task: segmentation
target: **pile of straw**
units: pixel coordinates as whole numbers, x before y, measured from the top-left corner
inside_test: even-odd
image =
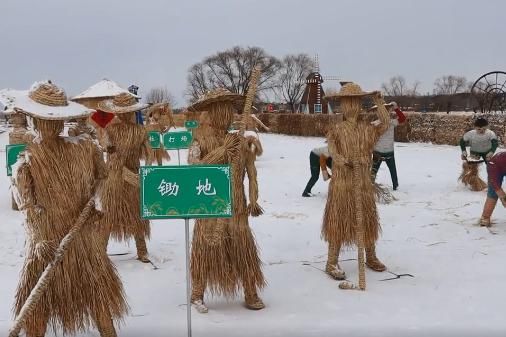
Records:
[[[479,176],[479,164],[476,164],[464,162],[463,165],[463,170],[460,176],[459,175],[459,180],[465,185],[469,187],[473,191],[481,191],[487,188],[487,184]]]

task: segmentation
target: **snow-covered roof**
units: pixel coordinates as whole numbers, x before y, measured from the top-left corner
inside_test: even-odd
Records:
[[[7,88],[8,89],[4,89],[0,90],[0,110],[1,110],[5,113],[12,113],[13,111],[14,106],[16,98],[22,96],[26,96],[28,92],[29,91],[23,90],[18,90]]]
[[[118,85],[116,82],[106,79],[104,79],[99,82],[93,85],[78,95],[73,97],[72,100],[90,98],[100,98],[113,97],[118,95],[122,93],[131,93],[127,90]],[[140,98],[139,96],[131,94],[136,98]]]

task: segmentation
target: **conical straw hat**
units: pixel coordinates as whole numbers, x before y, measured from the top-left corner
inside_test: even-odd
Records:
[[[344,97],[363,97],[370,96],[374,95],[378,93],[378,91],[367,92],[363,91],[359,85],[355,83],[351,82],[350,82],[343,85],[338,93],[329,95],[324,97],[325,99],[330,100],[338,100]]]
[[[210,105],[214,103],[221,102],[231,102],[236,105],[243,105],[245,100],[245,96],[240,94],[230,92],[229,90],[222,88],[218,88],[210,91],[201,97],[194,103],[188,107],[188,110],[195,111],[204,111]]]
[[[68,101],[64,90],[49,81],[35,82],[27,94],[16,97],[14,104],[14,110],[24,113],[35,118],[49,120],[64,120],[85,117],[91,114],[93,110],[88,109],[82,105]]]
[[[102,101],[98,105],[98,109],[106,112],[119,114],[124,113],[133,112],[145,109],[151,105],[141,103],[136,101],[135,97],[128,93],[123,93],[116,96],[112,99]]]

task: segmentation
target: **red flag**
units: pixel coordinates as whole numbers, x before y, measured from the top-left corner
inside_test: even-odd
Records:
[[[92,114],[91,119],[96,123],[102,128],[105,128],[109,122],[111,122],[114,117],[114,115],[115,114],[106,112],[99,110],[96,111],[96,112]]]

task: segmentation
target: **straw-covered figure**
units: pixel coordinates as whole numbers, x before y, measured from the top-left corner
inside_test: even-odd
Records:
[[[108,151],[107,164],[109,170],[108,177],[101,194],[101,198],[104,210],[103,224],[106,229],[106,241],[111,235],[114,240],[126,241],[134,237],[136,245],[138,259],[143,262],[150,262],[147,249],[146,242],[150,235],[150,222],[141,218],[140,213],[140,189],[136,179],[128,179],[128,176],[137,176],[140,166],[140,158],[145,154],[147,166],[151,164],[151,155],[148,137],[144,126],[135,123],[135,112],[147,108],[146,104],[138,103],[132,95],[125,93],[117,96],[113,99],[99,103],[99,109],[116,115],[118,122],[108,124],[105,130],[105,145]]]
[[[488,121],[482,117],[478,117],[474,123],[474,129],[469,131],[464,134],[460,141],[461,155],[463,170],[458,180],[461,181],[473,191],[482,191],[488,186],[479,176],[479,166],[482,161],[490,161],[498,146],[498,140],[496,135],[492,130],[488,129]],[[467,152],[467,146],[470,146],[470,156]]]
[[[345,272],[338,266],[338,258],[342,246],[355,245],[359,246],[359,263],[361,256],[360,250],[365,248],[367,266],[376,271],[386,271],[385,265],[376,257],[375,244],[379,236],[380,228],[375,201],[375,194],[370,172],[373,148],[380,137],[390,125],[389,112],[385,109],[383,100],[378,92],[364,92],[356,83],[348,83],[343,85],[339,93],[326,98],[340,101],[340,108],[344,115],[344,121],[330,128],[327,136],[330,155],[333,159],[332,166],[332,179],[329,186],[328,197],[325,209],[322,230],[322,236],[328,244],[328,258],[326,266],[326,273],[335,279],[345,279]],[[379,119],[371,123],[358,120],[362,105],[362,99],[367,96],[372,96],[373,101],[379,107],[377,111]]]
[[[175,127],[175,123],[172,114],[171,110],[168,103],[158,103],[150,107],[147,112],[148,122],[145,129],[149,132],[156,132],[162,134],[168,131],[171,127]],[[151,149],[151,156],[156,163],[160,166],[163,164],[163,160],[169,161],[170,159],[169,153],[166,151],[162,143],[160,143],[160,147],[156,149]]]
[[[246,139],[241,134],[228,134],[227,132],[232,122],[237,105],[243,104],[245,99],[244,95],[234,94],[223,89],[218,89],[209,93],[189,108],[195,111],[206,111],[201,114],[198,128],[195,133],[195,139],[190,149],[189,162],[193,164],[231,164],[231,171],[233,218],[208,219],[196,220],[193,238],[191,260],[192,288],[192,302],[199,312],[208,312],[204,302],[204,293],[207,288],[212,294],[225,296],[229,298],[235,296],[242,286],[247,309],[258,310],[265,307],[257,293],[265,284],[256,244],[248,222],[248,215],[257,216],[263,212],[257,203],[258,197],[257,175],[254,163],[256,155],[248,147]],[[249,205],[247,201],[243,183],[247,173],[249,183]]]
[[[102,154],[96,144],[86,137],[70,140],[62,135],[65,119],[86,117],[91,111],[75,103],[69,103],[63,90],[48,81],[34,84],[28,96],[17,100],[16,109],[32,117],[37,136],[26,148],[25,155],[17,161],[13,177],[18,205],[25,212],[26,240],[26,257],[16,295],[15,313],[19,313],[45,269],[55,256],[55,252],[64,237],[69,233],[85,208],[95,196],[95,187],[106,175]],[[98,328],[102,337],[116,336],[113,320],[119,320],[128,312],[121,282],[113,265],[103,248],[101,232],[96,227],[100,213],[93,206],[90,214],[72,242],[68,246],[61,263],[53,265],[52,278],[45,291],[40,293],[40,300],[36,302],[28,300],[34,306],[32,311],[17,320],[22,323],[28,337],[40,337],[45,335],[48,323],[67,334],[82,332],[92,327]]]

